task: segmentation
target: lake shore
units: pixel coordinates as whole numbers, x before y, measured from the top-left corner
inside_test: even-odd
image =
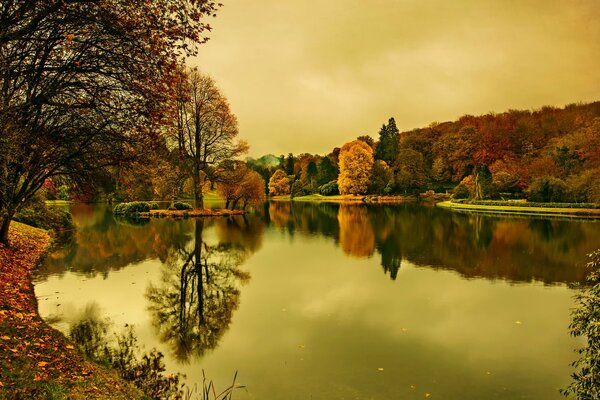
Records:
[[[384,195],[380,196],[376,195],[339,195],[325,196],[317,194],[294,197],[288,195],[284,196],[273,196],[268,199],[275,201],[288,201],[309,202],[313,202],[317,203],[321,202],[340,203],[349,203],[354,204],[358,203],[395,204],[407,203],[421,201],[438,201],[449,198],[449,195],[443,194],[423,194],[419,197],[412,195],[398,195],[390,196]]]
[[[3,281],[0,287],[0,372],[0,398],[57,398],[82,399],[110,399],[119,400],[144,398],[143,393],[118,377],[115,372],[85,359],[76,348],[63,334],[49,326],[39,315],[37,301],[32,282],[32,273],[50,246],[51,240],[48,232],[13,221],[9,234],[10,247],[0,245],[0,275]]]
[[[161,218],[165,217],[172,218],[184,218],[207,217],[225,217],[233,215],[242,215],[246,213],[245,211],[237,209],[236,210],[222,209],[203,209],[181,210],[170,210],[160,209],[158,210],[151,210],[148,212],[142,212],[135,214],[137,216],[141,218]]]
[[[456,211],[465,212],[481,212],[498,214],[515,215],[542,216],[555,216],[579,218],[600,218],[600,209],[584,208],[549,207],[550,206],[538,207],[520,205],[517,201],[515,204],[497,205],[469,204],[458,203],[450,201],[444,201],[436,204],[439,207]]]

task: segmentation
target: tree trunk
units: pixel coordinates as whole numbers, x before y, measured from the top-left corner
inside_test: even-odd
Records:
[[[6,245],[8,245],[8,237],[9,227],[12,219],[8,217],[4,217],[6,218],[3,218],[0,226],[0,243]]]
[[[204,209],[203,195],[202,188],[203,184],[203,180],[200,174],[201,173],[200,169],[197,164],[194,169],[193,181],[194,183],[194,199],[196,204],[195,209]]]
[[[1,243],[9,246],[8,237],[9,228],[15,213],[14,209],[9,209],[6,213],[1,216],[0,221],[0,243]]]
[[[239,200],[234,200],[234,202],[232,204],[231,210],[234,210],[236,208],[238,201]]]

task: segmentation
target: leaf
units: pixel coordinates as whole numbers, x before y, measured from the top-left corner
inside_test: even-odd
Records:
[[[38,362],[38,366],[40,367],[44,367],[49,364],[47,363],[49,362],[42,361],[40,362]]]

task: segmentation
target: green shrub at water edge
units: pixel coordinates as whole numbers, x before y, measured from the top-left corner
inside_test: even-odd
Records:
[[[182,202],[176,201],[178,202],[174,202],[173,207],[177,210],[191,210],[193,207],[188,203]]]
[[[151,208],[150,204],[147,202],[137,201],[139,202],[135,202],[121,203],[116,205],[113,209],[113,213],[116,215],[122,215],[133,214],[143,212],[149,212]]]
[[[592,203],[565,203],[543,202],[508,201],[488,200],[479,200],[457,199],[453,199],[453,202],[459,204],[481,205],[488,206],[511,206],[526,207],[549,208],[573,208],[596,209],[600,209],[600,204]]]

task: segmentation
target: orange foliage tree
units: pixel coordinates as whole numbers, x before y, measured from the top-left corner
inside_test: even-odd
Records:
[[[372,148],[368,144],[361,140],[355,140],[342,146],[339,157],[339,163],[340,173],[338,177],[338,186],[341,194],[366,194],[371,176],[374,161]]]
[[[271,176],[268,186],[270,195],[286,195],[290,193],[290,187],[289,180],[287,176],[283,170],[279,169]]]

